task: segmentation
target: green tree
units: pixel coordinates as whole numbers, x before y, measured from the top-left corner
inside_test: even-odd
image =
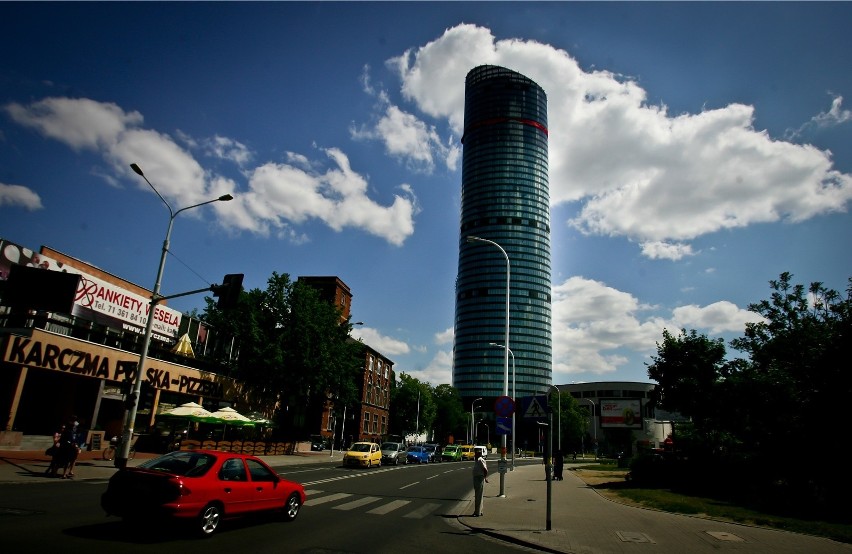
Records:
[[[447,443],[450,436],[459,438],[464,436],[467,417],[460,394],[457,389],[448,384],[441,384],[434,388],[433,393],[436,410],[436,417],[434,425],[435,440],[441,443]]]
[[[417,434],[432,430],[436,416],[436,405],[433,392],[430,385],[404,373],[400,373],[398,381],[395,387],[392,391],[390,411],[390,424],[393,433],[402,435]]]
[[[338,398],[341,405],[353,405],[357,401],[363,360],[360,356],[362,345],[349,337],[351,326],[348,320],[343,322],[336,306],[321,299],[318,292],[307,284],[291,281],[289,275],[274,273],[268,280],[266,290],[254,289],[243,293],[236,307],[223,313],[210,298],[206,299],[205,321],[238,337],[240,342],[239,358],[232,366],[232,376],[246,383],[263,403],[279,402],[281,409],[281,433],[299,439],[318,431],[321,409],[328,393]]]

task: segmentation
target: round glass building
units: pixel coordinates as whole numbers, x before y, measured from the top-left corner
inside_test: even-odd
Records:
[[[549,202],[547,104],[545,91],[530,79],[512,70],[495,66],[479,66],[470,71],[466,77],[459,260],[456,290],[453,383],[467,404],[478,398],[483,398],[482,409],[488,409],[504,389],[506,327],[507,257],[509,266],[509,358],[508,395],[513,396],[513,358],[515,397],[546,393],[552,380],[551,284],[550,212]]]

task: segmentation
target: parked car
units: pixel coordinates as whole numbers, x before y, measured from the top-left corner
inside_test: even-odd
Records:
[[[474,460],[474,445],[463,445],[460,447],[461,451],[461,459],[464,461],[470,461]]]
[[[326,439],[320,435],[314,435],[310,437],[311,447],[311,451],[324,451],[326,447]]]
[[[430,462],[441,462],[441,450],[439,444],[425,444],[424,447],[429,452],[430,456]]]
[[[460,461],[462,453],[461,449],[459,445],[452,444],[444,447],[442,451],[441,458],[444,461]]]
[[[407,463],[407,449],[405,443],[393,442],[384,442],[381,446],[381,463],[397,465],[400,463]]]
[[[147,526],[147,520],[154,519],[176,520],[190,524],[202,536],[213,535],[224,518],[253,515],[268,511],[281,511],[285,521],[295,520],[305,500],[305,492],[301,484],[283,479],[266,464],[255,456],[220,451],[195,450],[173,452],[114,473],[101,497],[101,505],[108,515],[114,515],[133,522],[134,526]]]
[[[369,467],[376,465],[381,465],[381,461],[382,455],[380,447],[377,443],[367,442],[356,442],[351,445],[348,451],[344,454],[343,461],[343,466]]]
[[[421,446],[412,446],[408,448],[407,455],[407,463],[418,463],[416,464],[429,463],[430,461],[430,453],[425,447]]]

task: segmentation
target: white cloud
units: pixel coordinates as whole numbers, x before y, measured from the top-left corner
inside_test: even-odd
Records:
[[[760,321],[760,317],[727,301],[719,301],[704,307],[692,305],[677,307],[665,316],[654,315],[660,308],[643,305],[631,294],[611,288],[603,283],[581,277],[572,277],[553,288],[553,336],[554,382],[569,382],[571,374],[584,373],[605,374],[614,372],[628,361],[627,354],[653,354],[655,344],[662,339],[662,330],[694,329],[709,336],[725,333],[742,333],[746,322]]]
[[[377,330],[369,327],[357,326],[352,329],[351,336],[356,339],[359,339],[372,348],[382,354],[391,358],[396,355],[408,354],[411,351],[409,345],[403,341],[383,335]]]
[[[670,243],[663,241],[653,241],[641,244],[642,253],[647,257],[651,259],[660,259],[679,260],[684,257],[693,255],[691,246],[687,244],[677,243]]]
[[[424,368],[416,368],[412,370],[401,370],[405,373],[421,381],[429,383],[435,386],[442,384],[452,384],[452,351],[437,351],[434,356]]]
[[[645,245],[645,255],[676,259],[690,254],[688,240],[716,231],[782,220],[797,222],[825,213],[845,210],[852,197],[852,176],[833,170],[830,154],[811,146],[778,141],[753,127],[754,108],[738,104],[694,114],[670,116],[664,106],[647,106],[645,91],[635,82],[605,71],[584,71],[569,53],[543,44],[518,39],[496,40],[488,29],[466,24],[453,27],[437,39],[387,62],[402,80],[402,95],[430,117],[445,118],[460,137],[463,123],[464,80],[468,71],[479,64],[497,64],[522,72],[543,87],[548,96],[551,203],[555,205],[578,200],[583,203],[579,215],[569,223],[584,233],[611,236],[625,236]],[[820,121],[838,123],[851,118],[838,97]]]
[[[401,184],[391,206],[383,206],[367,197],[367,180],[351,168],[347,156],[337,148],[323,150],[335,166],[323,172],[313,170],[311,161],[301,155],[289,153],[288,158],[294,165],[269,162],[249,170],[249,191],[240,193],[236,182],[203,169],[192,154],[177,144],[171,136],[152,130],[140,128],[144,118],[137,112],[124,112],[118,105],[85,99],[48,98],[26,106],[15,103],[6,105],[5,110],[16,122],[78,150],[85,149],[100,152],[116,174],[130,178],[145,191],[152,192],[129,168],[129,163],[138,163],[161,195],[175,207],[197,204],[226,193],[233,194],[236,198],[225,206],[212,204],[223,227],[261,234],[271,234],[300,244],[309,238],[292,228],[315,218],[336,231],[346,228],[360,229],[396,245],[401,245],[414,231],[413,217],[418,210],[416,198],[408,184]],[[197,141],[183,134],[178,135],[191,148],[201,147],[210,155],[230,160],[243,167],[253,156],[245,145],[235,140],[217,135],[213,138]]]
[[[454,337],[454,330],[453,326],[435,334],[435,344],[452,344]]]
[[[434,126],[427,125],[424,121],[390,103],[386,91],[376,92],[369,83],[369,76],[366,71],[361,80],[366,94],[378,96],[377,108],[380,114],[376,123],[371,126],[363,125],[357,128],[354,125],[350,126],[350,136],[356,140],[377,140],[383,143],[389,156],[403,161],[409,169],[429,174],[433,173],[437,157],[451,170],[455,170],[460,156],[460,147],[452,142],[445,144]]]
[[[0,183],[0,207],[5,206],[17,206],[22,207],[30,211],[38,210],[43,208],[40,196],[32,190],[23,186]]]

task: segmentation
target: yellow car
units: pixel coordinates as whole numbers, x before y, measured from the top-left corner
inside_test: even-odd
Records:
[[[343,466],[367,467],[369,468],[375,465],[380,467],[382,455],[379,444],[370,442],[357,442],[352,444],[348,451],[344,454],[343,461]]]
[[[461,453],[461,461],[470,461],[474,460],[474,445],[463,445],[460,447]]]

